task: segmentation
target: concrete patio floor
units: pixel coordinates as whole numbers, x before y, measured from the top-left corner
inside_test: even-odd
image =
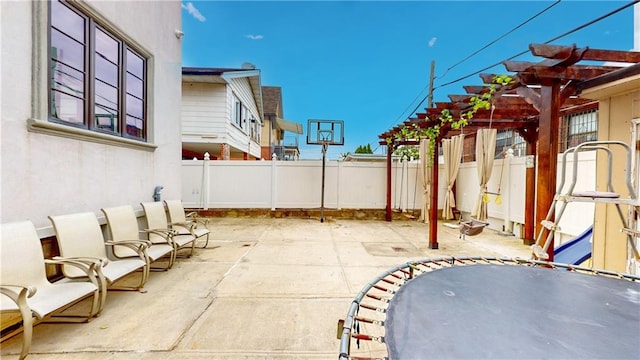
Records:
[[[321,223],[316,219],[229,218],[211,218],[212,235],[207,249],[196,249],[194,257],[178,259],[171,271],[152,272],[144,292],[110,291],[103,314],[86,324],[40,324],[35,327],[29,359],[338,359],[339,341],[336,337],[336,322],[345,316],[353,298],[365,284],[387,269],[410,260],[451,256],[493,256],[530,258],[529,247],[513,236],[503,236],[487,228],[479,235],[460,240],[457,231],[439,224],[439,250],[428,250],[428,225],[414,221],[331,220]],[[22,340],[21,333],[1,344],[1,358],[17,358]],[[72,312],[89,305],[87,300],[67,310]],[[138,273],[121,281],[136,281]]]

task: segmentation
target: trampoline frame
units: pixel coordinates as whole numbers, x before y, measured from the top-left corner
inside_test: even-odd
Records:
[[[374,320],[358,316],[360,310],[372,311],[378,313],[386,313],[390,300],[399,288],[418,276],[435,270],[452,267],[484,264],[491,265],[542,267],[552,270],[566,270],[590,275],[603,276],[626,280],[634,282],[640,282],[640,276],[606,270],[593,269],[574,265],[538,260],[516,258],[480,257],[445,257],[441,258],[428,259],[410,261],[399,265],[386,271],[364,286],[351,303],[344,321],[340,320],[338,331],[340,346],[339,360],[362,360],[375,358],[351,357],[351,339],[366,341],[373,341],[385,343],[384,336],[375,336],[363,334],[358,331],[360,321],[384,328],[384,320]],[[373,303],[362,303],[366,299],[373,301]]]

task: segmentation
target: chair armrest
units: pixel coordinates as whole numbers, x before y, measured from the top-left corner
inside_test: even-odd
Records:
[[[80,258],[82,257],[71,258],[55,257],[52,259],[44,259],[45,264],[64,265],[73,266],[83,271],[94,285],[99,289],[103,281],[102,267],[108,262],[104,259],[94,258]]]
[[[140,232],[149,233],[151,233],[163,236],[172,236],[177,234],[177,231],[173,229],[165,228],[167,229],[145,229]]]
[[[206,227],[208,227],[207,226],[209,222],[209,218],[201,218],[199,217],[194,219],[197,223],[202,225]]]
[[[114,240],[105,241],[105,244],[110,246],[114,246],[118,245],[125,246],[129,247],[135,250],[137,248],[141,248],[145,249],[152,244],[149,240],[147,240],[137,239],[139,240],[126,240],[112,241]]]
[[[116,241],[108,240],[110,241],[105,241],[105,245],[114,247],[115,246],[123,246],[128,248],[132,250],[138,254],[139,258],[145,262],[148,266],[150,264],[150,260],[146,250],[152,243],[148,240],[124,240]]]
[[[187,219],[197,223],[197,224],[201,224],[205,226],[206,227],[209,221],[209,218],[204,218],[199,216],[197,212],[191,212],[185,215],[185,216]]]
[[[193,233],[193,230],[197,228],[200,224],[206,228],[208,224],[209,220],[208,218],[203,218],[197,217],[195,218],[189,219],[188,218],[186,222],[179,222],[173,223],[170,225],[175,226],[179,226],[184,228]]]
[[[26,304],[26,298],[30,298],[37,292],[37,288],[33,286],[26,285],[10,284],[0,284],[0,292],[8,297],[18,305],[20,305],[21,300],[19,299],[22,297]]]
[[[191,233],[193,233],[193,228],[198,224],[194,221],[187,221],[185,222],[177,222],[169,224],[173,227],[175,226],[184,228],[185,229]]]
[[[140,232],[142,232],[148,234],[155,234],[165,239],[167,244],[173,246],[173,236],[177,235],[179,233],[175,230],[171,229],[145,229]],[[156,242],[159,244],[164,244],[161,242]]]
[[[51,260],[60,261],[76,261],[81,262],[87,265],[91,264],[92,263],[96,263],[100,265],[100,267],[104,267],[109,264],[109,260],[105,258],[91,257],[87,256],[83,257],[64,257],[56,256],[51,259]]]

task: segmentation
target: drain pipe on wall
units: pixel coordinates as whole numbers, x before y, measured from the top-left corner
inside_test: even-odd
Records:
[[[157,202],[161,201],[161,193],[164,187],[159,185],[154,188],[153,199],[156,203]]]

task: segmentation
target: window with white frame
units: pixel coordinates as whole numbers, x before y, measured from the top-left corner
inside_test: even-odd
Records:
[[[249,109],[245,106],[243,104],[242,111],[242,124],[241,128],[245,131],[245,133],[249,131],[249,118],[250,114]]]
[[[49,8],[49,20],[50,56],[48,60],[49,66],[49,121],[140,141],[147,141],[147,59],[130,44],[70,3],[59,0],[51,0]]]
[[[242,121],[242,105],[239,99],[234,95],[233,98],[232,119],[232,124],[233,122],[236,126],[241,127]]]

